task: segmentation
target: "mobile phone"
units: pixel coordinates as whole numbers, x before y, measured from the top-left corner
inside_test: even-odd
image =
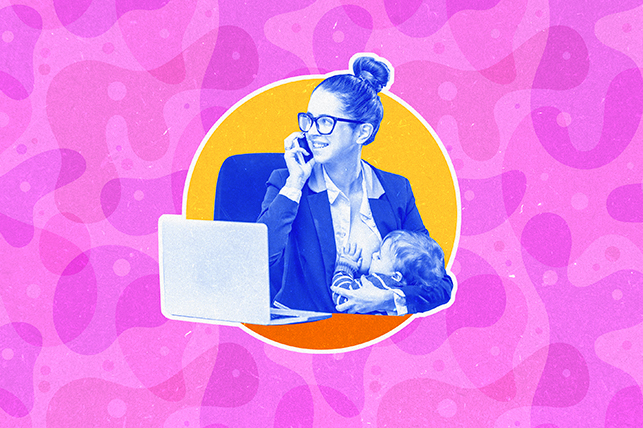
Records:
[[[304,161],[306,162],[311,161],[309,160],[313,158],[312,152],[308,144],[308,142],[305,136],[298,138],[298,143],[301,148],[305,149],[308,153],[308,155],[304,155]]]

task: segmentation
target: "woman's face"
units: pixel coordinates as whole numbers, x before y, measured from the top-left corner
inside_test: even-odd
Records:
[[[344,159],[351,158],[350,154],[355,154],[359,156],[361,145],[356,141],[358,134],[351,124],[347,122],[337,121],[334,129],[332,133],[328,135],[320,135],[315,124],[306,134],[316,162],[322,164]],[[307,112],[317,117],[323,114],[335,117],[347,119],[354,119],[344,114],[342,102],[332,93],[320,89],[313,92],[310,99]]]

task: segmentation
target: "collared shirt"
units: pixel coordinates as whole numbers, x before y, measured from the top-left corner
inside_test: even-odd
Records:
[[[338,257],[342,249],[346,247],[349,242],[357,243],[362,250],[362,258],[365,262],[360,270],[364,273],[370,262],[372,253],[379,249],[382,238],[374,220],[370,207],[369,198],[378,199],[384,192],[382,186],[369,165],[361,160],[361,169],[357,180],[361,182],[362,196],[358,212],[351,212],[351,202],[349,197],[337,187],[322,166],[323,189],[320,185],[319,174],[315,175],[317,179],[311,183],[311,189],[318,192],[325,189],[328,194],[331,214],[335,235],[335,241]]]
[[[384,190],[372,167],[362,160],[360,164],[360,172],[358,178],[361,182],[362,196],[359,213],[353,213],[356,221],[352,224],[353,230],[351,230],[351,209],[349,195],[344,194],[334,183],[321,164],[315,165],[307,184],[311,190],[317,193],[327,191],[334,233],[334,238],[338,256],[341,251],[348,243],[350,238],[352,242],[357,242],[363,250],[362,257],[370,262],[370,258],[373,252],[379,248],[382,238],[374,220],[370,207],[369,198],[377,199],[384,194]],[[301,197],[301,190],[284,187],[279,193],[298,203]]]
[[[360,164],[361,168],[358,179],[361,180],[362,196],[359,212],[354,214],[355,221],[351,224],[351,205],[349,196],[344,194],[333,182],[321,164],[316,164],[308,181],[308,188],[317,193],[327,190],[330,207],[332,222],[335,234],[334,236],[338,258],[341,251],[350,242],[356,242],[362,250],[362,259],[366,261],[362,265],[362,274],[366,270],[371,259],[372,253],[378,250],[382,241],[382,237],[376,225],[370,208],[369,199],[379,199],[385,192],[372,167],[362,160]],[[400,289],[393,290],[397,315],[407,314],[405,295]],[[283,187],[279,193],[299,204],[301,196],[301,190]]]

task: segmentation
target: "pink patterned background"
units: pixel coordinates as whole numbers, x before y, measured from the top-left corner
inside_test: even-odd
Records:
[[[311,1],[105,0],[0,0],[0,427],[68,427],[405,426],[536,427],[541,428],[643,426],[643,252],[643,141],[640,123],[643,110],[643,1],[519,0],[329,0]],[[450,309],[416,321],[391,338],[362,350],[332,355],[289,352],[266,344],[237,328],[168,321],[159,312],[156,221],[161,213],[180,213],[185,175],[199,143],[219,116],[248,93],[282,78],[346,68],[352,54],[363,51],[375,52],[393,63],[397,78],[391,90],[415,108],[437,132],[446,147],[458,177],[462,199],[462,234],[453,266],[459,285],[456,302]]]

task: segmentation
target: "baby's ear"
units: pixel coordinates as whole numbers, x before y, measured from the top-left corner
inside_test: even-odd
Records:
[[[403,277],[403,275],[398,271],[397,271],[393,273],[392,278],[397,281],[399,282],[402,281]]]

